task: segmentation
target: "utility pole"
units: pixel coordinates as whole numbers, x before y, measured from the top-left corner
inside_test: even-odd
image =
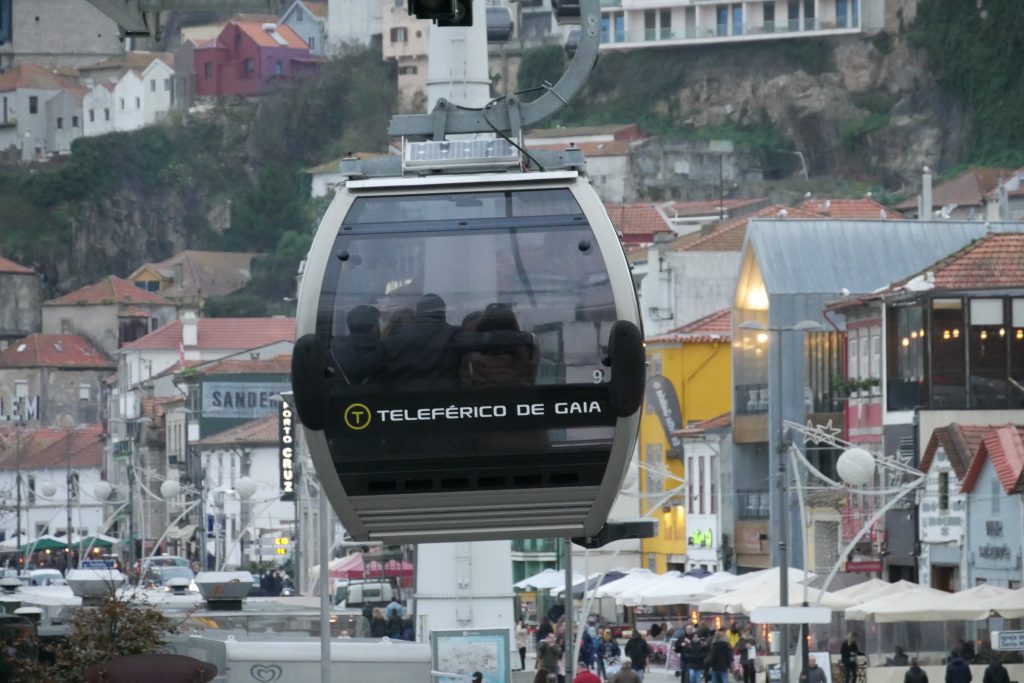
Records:
[[[73,519],[71,500],[71,488],[72,480],[70,459],[71,461],[71,440],[74,434],[74,430],[68,430],[65,441],[66,479],[66,502],[67,532],[66,536],[67,550],[67,562],[66,569],[73,568],[73,553],[72,549],[73,531],[72,527]]]
[[[20,419],[16,429],[16,512],[17,516],[16,529],[16,542],[23,545],[22,532],[21,514],[22,508],[22,481],[20,456],[21,422]]]

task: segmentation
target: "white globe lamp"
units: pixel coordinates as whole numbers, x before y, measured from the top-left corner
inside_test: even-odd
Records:
[[[243,499],[249,499],[255,494],[258,488],[258,484],[252,479],[248,477],[240,477],[236,483],[235,490],[238,496]]]
[[[174,480],[165,480],[160,487],[160,494],[162,498],[169,499],[177,497],[180,493],[181,487],[178,481]]]
[[[871,453],[861,448],[853,447],[844,451],[839,458],[837,464],[837,471],[840,478],[847,484],[851,486],[863,486],[869,483],[873,478],[876,465],[875,460]]]
[[[102,501],[108,500],[113,493],[113,488],[110,483],[103,481],[98,481],[93,488],[93,493],[96,498]]]
[[[51,497],[56,494],[57,488],[54,484],[47,482],[40,485],[40,494],[44,497]]]

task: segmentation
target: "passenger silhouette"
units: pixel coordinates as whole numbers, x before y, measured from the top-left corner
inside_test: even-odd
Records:
[[[351,385],[362,384],[382,370],[384,361],[384,355],[380,337],[380,313],[374,306],[360,305],[353,308],[348,314],[346,319],[349,332],[347,336],[337,337],[333,340],[332,351],[336,362],[341,369],[342,377]]]
[[[533,334],[521,332],[514,313],[508,305],[500,303],[492,303],[483,311],[475,322],[475,332],[473,348],[462,356],[460,367],[460,377],[464,385],[474,387],[512,385],[531,385],[535,383],[540,356],[540,351]]]
[[[417,302],[415,318],[383,341],[385,354],[385,383],[396,389],[433,389],[454,388],[458,386],[459,354],[452,341],[459,328],[448,323],[446,319],[446,305],[443,299],[435,294],[426,294]]]

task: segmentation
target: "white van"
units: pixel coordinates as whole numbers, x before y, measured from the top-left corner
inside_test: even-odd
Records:
[[[390,583],[383,581],[363,581],[357,582],[340,583],[336,585],[335,602],[339,608],[360,608],[366,605],[375,606],[383,606],[391,602],[395,596],[393,587]]]

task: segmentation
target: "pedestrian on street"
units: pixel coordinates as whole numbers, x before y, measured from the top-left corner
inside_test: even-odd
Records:
[[[712,683],[729,683],[729,672],[732,662],[732,649],[729,645],[728,639],[724,632],[720,632],[716,634],[708,652],[707,660],[707,664],[711,671],[711,679]]]
[[[581,669],[577,674],[572,683],[601,683],[601,679],[594,673],[588,669]]]
[[[859,648],[857,633],[850,631],[840,650],[840,662],[844,672],[844,683],[854,683],[858,666],[857,657],[863,654]]]
[[[970,683],[972,680],[972,674],[969,666],[962,657],[959,650],[954,649],[947,663],[945,678],[945,683]]]
[[[817,666],[816,657],[813,655],[809,655],[808,660],[808,668],[806,674],[801,675],[801,680],[805,683],[828,683],[827,677],[823,669]]]
[[[521,665],[520,670],[525,670],[525,664],[529,631],[524,620],[520,620],[517,624],[515,630],[515,634],[516,646],[520,655]]]
[[[602,640],[598,648],[598,672],[600,676],[606,678],[610,668],[613,669],[612,673],[617,671],[621,650],[614,638],[611,629],[606,629],[602,635]]]
[[[912,658],[910,667],[905,674],[904,683],[929,683],[927,674],[924,670],[920,668],[917,658]]]
[[[708,653],[708,645],[705,639],[700,633],[693,631],[688,641],[684,643],[682,657],[683,655],[685,666],[685,672],[689,679],[683,683],[701,683],[706,666],[706,662]]]
[[[1010,679],[1007,670],[999,660],[993,660],[988,666],[985,671],[983,679],[983,683],[1010,683]]]
[[[756,641],[749,626],[743,630],[738,646],[740,653],[743,683],[756,683],[756,662],[757,656]]]
[[[642,683],[643,679],[632,667],[631,662],[627,660],[622,660],[619,672],[615,674],[609,679],[609,683]]]
[[[380,608],[374,608],[372,611],[372,616],[370,624],[370,634],[371,638],[383,638],[387,633],[387,623]]]
[[[470,683],[483,683],[483,676],[482,672],[477,671],[472,674],[471,681]]]
[[[640,631],[635,629],[631,637],[627,642],[624,649],[626,656],[629,657],[632,671],[638,677],[640,681],[643,681],[647,665],[647,662],[651,654],[651,650],[649,645]]]
[[[549,672],[557,672],[559,662],[563,652],[562,648],[557,644],[554,632],[548,634],[544,641],[540,642],[537,647],[536,654],[536,667],[545,669]]]

